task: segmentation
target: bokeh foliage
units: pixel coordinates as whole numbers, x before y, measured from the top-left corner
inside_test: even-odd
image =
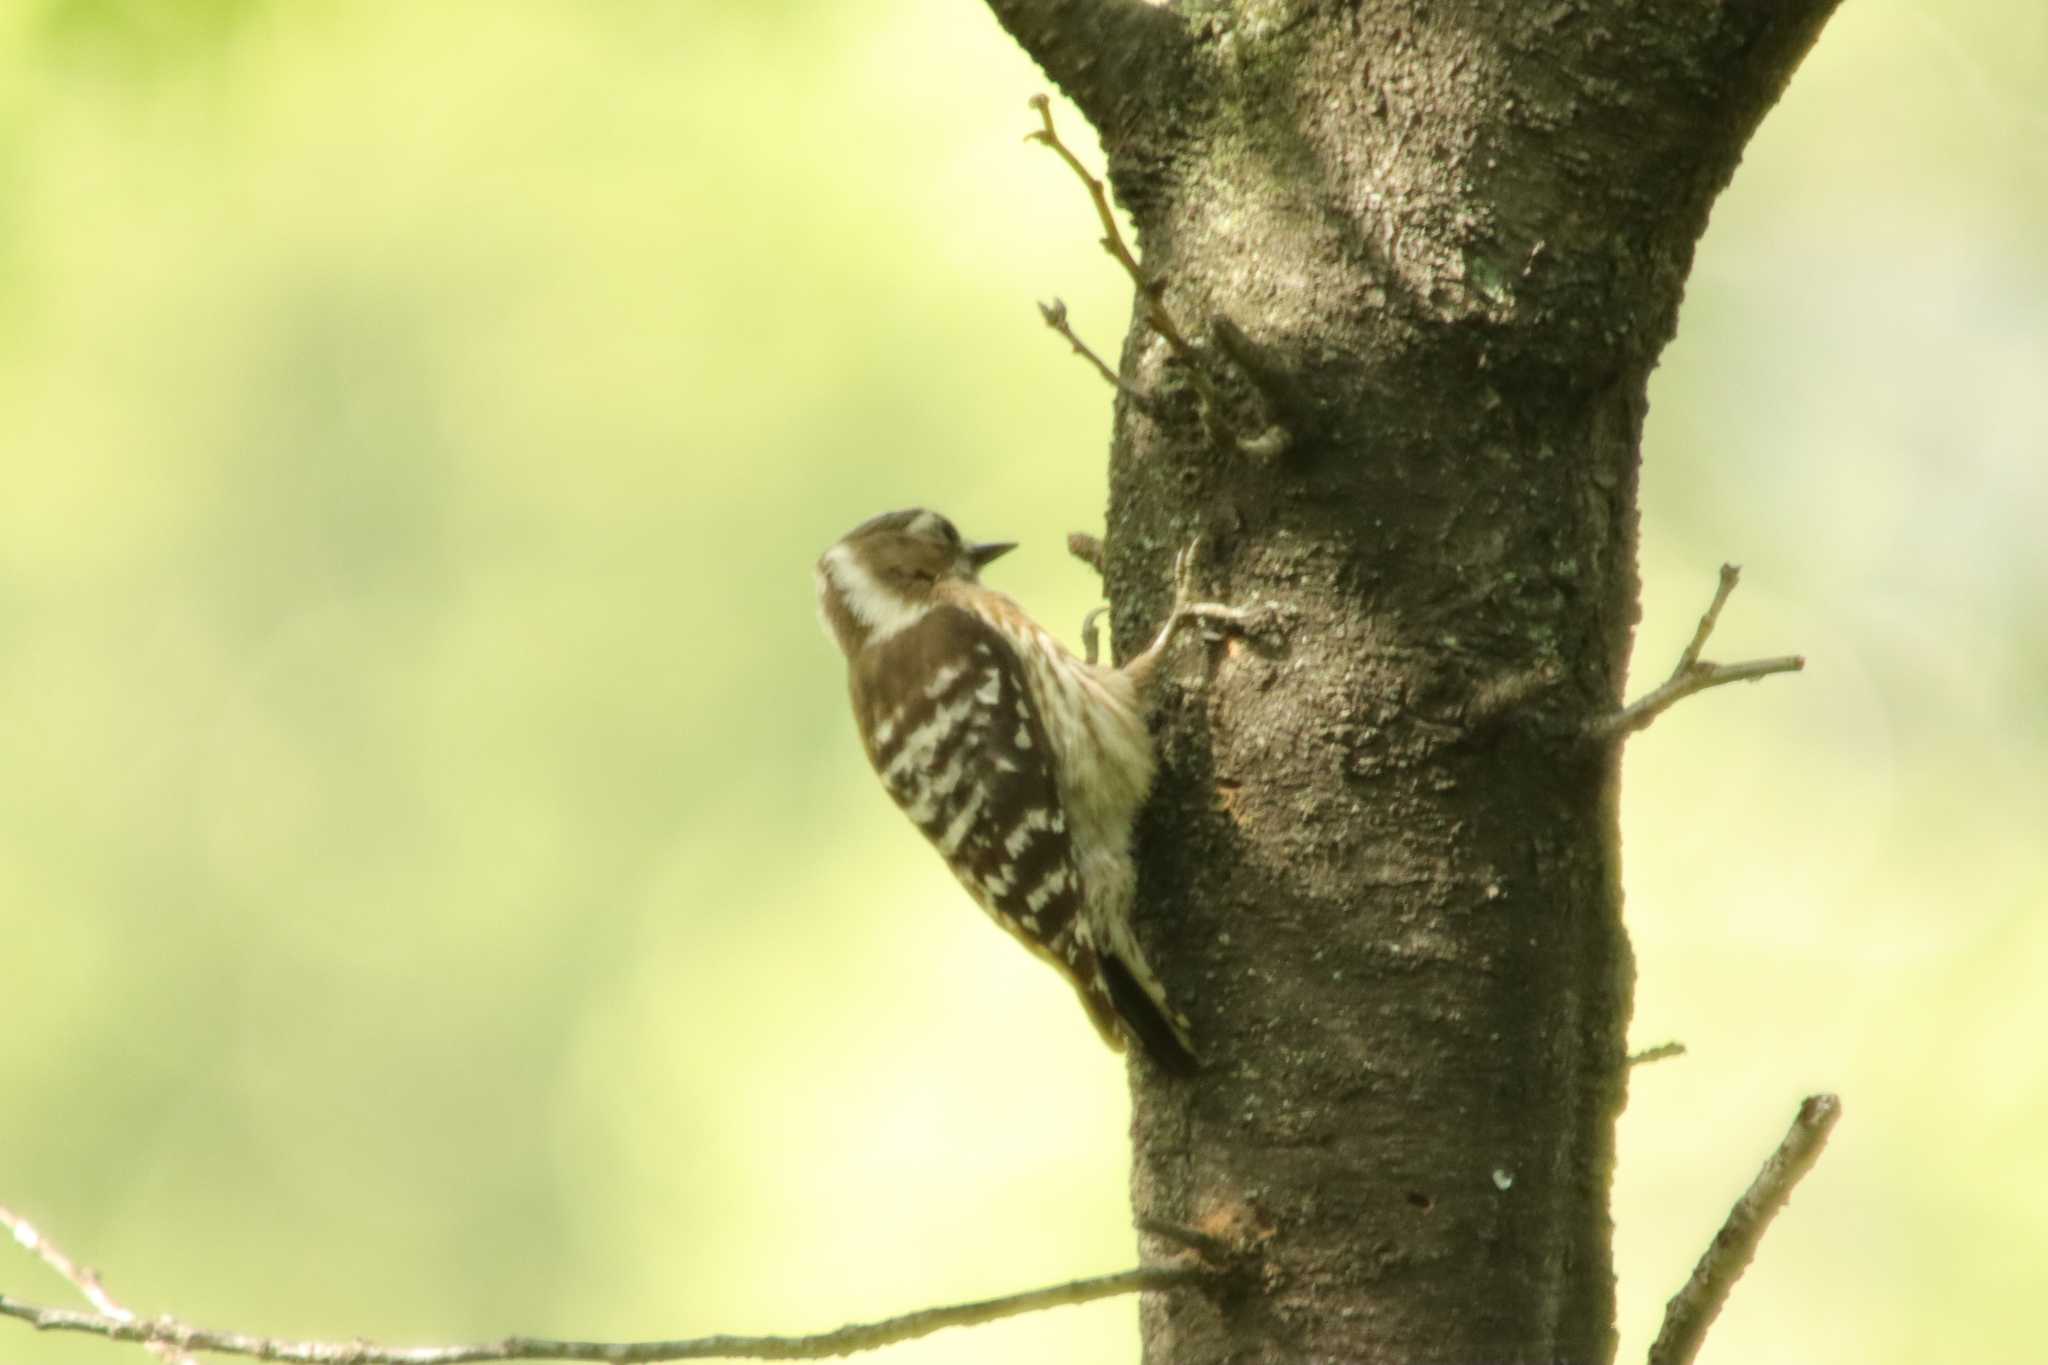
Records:
[[[1038,75],[971,3],[347,5],[51,0],[0,11],[0,951],[8,992],[0,1045],[0,1188],[140,1308],[257,1330],[395,1339],[804,1329],[1127,1263],[1122,1079],[1056,980],[983,924],[865,774],[809,598],[809,560],[850,523],[912,501],[1027,545],[999,577],[1052,623],[1078,622],[1092,588],[1058,543],[1101,517],[1108,391],[1037,324],[1032,299],[1064,294],[1083,333],[1113,352],[1128,303],[1066,172],[1021,141]],[[1877,0],[1844,7],[1720,205],[1655,392],[1646,450],[1642,680],[1669,668],[1725,557],[1747,566],[1715,653],[1808,652],[1809,674],[1694,700],[1631,747],[1624,821],[1641,980],[1635,1036],[1693,1048],[1637,1077],[1616,1193],[1626,1359],[1806,1090],[1840,1089],[1844,1124],[1708,1346],[1710,1360],[2015,1360],[2048,1226],[2044,869],[2048,559],[2040,550],[2048,333],[2048,14],[2021,0],[1958,12]],[[893,1360],[1131,1360],[1128,1302],[903,1347]],[[0,1355],[34,1364],[107,1358],[107,1348],[12,1333]],[[63,1302],[63,1289],[23,1255],[0,1264],[6,1292]]]

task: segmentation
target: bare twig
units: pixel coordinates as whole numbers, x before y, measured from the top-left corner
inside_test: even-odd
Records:
[[[1630,1055],[1626,1058],[1626,1065],[1632,1068],[1686,1055],[1687,1049],[1683,1042],[1669,1041]]]
[[[1724,563],[1721,567],[1715,595],[1696,627],[1695,632],[1681,656],[1676,672],[1682,673],[1691,669],[1699,663],[1701,654],[1717,623],[1720,613],[1739,582],[1740,566]]]
[[[1649,1365],[1685,1365],[1694,1359],[1706,1333],[1722,1309],[1733,1286],[1750,1264],[1762,1235],[1789,1200],[1793,1189],[1816,1162],[1842,1110],[1838,1096],[1822,1093],[1805,1099],[1788,1133],[1735,1205],[1684,1287],[1669,1301],[1663,1325],[1648,1355]]]
[[[1071,327],[1064,302],[1056,297],[1051,302],[1038,304],[1040,313],[1047,326],[1066,339],[1076,353],[1085,358],[1106,381],[1148,413],[1153,406],[1150,396],[1124,381],[1097,353],[1078,337]]]
[[[1145,303],[1148,324],[1167,342],[1172,351],[1199,372],[1200,367],[1193,350],[1162,301],[1163,283],[1149,279],[1125,244],[1102,181],[1091,173],[1059,137],[1054,125],[1049,99],[1041,93],[1030,98],[1029,104],[1040,116],[1042,127],[1026,135],[1027,140],[1038,142],[1054,151],[1082,181],[1094,205],[1104,233],[1099,243],[1123,268]]]
[[[1210,437],[1226,449],[1243,444],[1225,413],[1221,395],[1202,358],[1186,337],[1164,302],[1165,280],[1149,277],[1124,242],[1102,180],[1094,176],[1058,136],[1047,96],[1038,93],[1028,103],[1039,114],[1042,127],[1026,135],[1027,140],[1037,142],[1053,150],[1081,180],[1090,197],[1103,230],[1100,244],[1120,265],[1131,280],[1142,303],[1147,325],[1165,340],[1173,355],[1183,362],[1197,396],[1199,414]]]
[[[1092,174],[1057,134],[1048,97],[1038,93],[1028,103],[1040,115],[1041,127],[1025,136],[1053,150],[1085,186],[1104,232],[1099,245],[1116,260],[1131,280],[1142,303],[1146,324],[1166,342],[1173,355],[1183,362],[1199,401],[1198,409],[1206,431],[1217,444],[1265,460],[1273,460],[1293,446],[1293,434],[1271,418],[1269,410],[1276,399],[1272,377],[1262,366],[1247,362],[1253,348],[1240,330],[1222,318],[1230,344],[1218,347],[1239,365],[1261,407],[1251,436],[1243,436],[1226,412],[1215,378],[1164,302],[1165,280],[1148,276],[1123,239],[1102,180]],[[1054,311],[1040,305],[1047,322],[1062,334],[1123,392],[1137,400],[1148,414],[1156,408],[1148,396],[1124,383],[1064,326],[1064,309],[1056,322]]]
[[[4,1225],[17,1243],[34,1254],[71,1285],[102,1315],[117,1318],[134,1316],[107,1292],[94,1271],[75,1262],[62,1249],[51,1242],[24,1216],[5,1206],[0,1206],[0,1225]]]
[[[136,1315],[108,1292],[95,1271],[78,1263],[41,1233],[27,1218],[4,1205],[0,1205],[0,1226],[5,1226],[17,1243],[37,1256],[58,1275],[72,1285],[100,1316],[113,1321],[134,1322]],[[148,1348],[168,1365],[194,1365],[190,1357],[168,1342],[152,1342]]]
[[[1593,739],[1610,742],[1646,728],[1661,714],[1685,698],[1709,688],[1742,681],[1752,681],[1774,674],[1804,670],[1804,656],[1780,656],[1724,665],[1701,659],[1701,654],[1717,622],[1720,613],[1739,580],[1739,566],[1723,564],[1717,591],[1669,679],[1644,697],[1593,722],[1588,731]]]
[[[1137,1292],[1185,1287],[1219,1279],[1215,1272],[1189,1267],[1143,1267],[971,1303],[931,1308],[809,1336],[711,1336],[671,1340],[607,1342],[510,1337],[491,1342],[437,1346],[381,1347],[365,1342],[296,1341],[204,1329],[168,1317],[151,1320],[39,1307],[0,1296],[0,1316],[17,1318],[40,1330],[89,1334],[115,1340],[310,1365],[466,1365],[471,1362],[561,1360],[604,1362],[608,1365],[648,1365],[653,1362],[725,1358],[804,1360],[846,1356],[925,1336],[946,1328],[982,1324],[1018,1315]]]

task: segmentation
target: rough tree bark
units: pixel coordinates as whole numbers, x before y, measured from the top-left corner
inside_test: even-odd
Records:
[[[1193,1017],[1209,1068],[1189,1084],[1134,1067],[1134,1200],[1139,1218],[1195,1228],[1257,1253],[1256,1293],[1149,1295],[1142,1315],[1148,1361],[1606,1361],[1615,1347],[1608,1197],[1633,976],[1618,875],[1616,748],[1584,737],[1620,701],[1637,604],[1637,471],[1648,374],[1674,327],[1694,245],[1747,140],[1815,39],[1836,0],[1344,4],[1289,0],[989,0],[998,18],[1096,125],[1159,297],[1197,346],[1176,358],[1135,309],[1121,374],[1152,402],[1117,402],[1106,568],[1120,649],[1130,650],[1164,610],[1172,551],[1201,532],[1206,596],[1279,605],[1266,636],[1212,653],[1208,678],[1167,696],[1161,787],[1140,838],[1146,939],[1176,998]],[[1292,438],[1283,452],[1254,438],[1271,420]]]

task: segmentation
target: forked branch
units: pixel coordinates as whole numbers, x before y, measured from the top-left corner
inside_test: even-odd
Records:
[[[930,1308],[808,1336],[709,1336],[669,1340],[610,1342],[508,1337],[488,1342],[434,1346],[382,1347],[363,1341],[292,1340],[201,1328],[172,1317],[141,1319],[108,1296],[95,1275],[71,1260],[19,1216],[0,1207],[0,1222],[83,1293],[96,1311],[79,1311],[31,1305],[0,1294],[0,1316],[14,1318],[39,1330],[83,1334],[143,1345],[174,1362],[195,1351],[312,1365],[455,1365],[499,1361],[592,1361],[615,1365],[651,1365],[655,1362],[710,1359],[816,1360],[850,1355],[918,1338],[952,1327],[978,1325],[1014,1316],[1138,1292],[1188,1287],[1219,1280],[1218,1271],[1190,1266],[1142,1267],[974,1302]]]
[[[1773,674],[1802,671],[1805,657],[1796,655],[1757,659],[1734,664],[1719,664],[1701,658],[1722,609],[1739,581],[1740,566],[1724,563],[1715,595],[1669,679],[1644,697],[1596,720],[1589,728],[1592,739],[1603,741],[1617,740],[1646,728],[1661,714],[1685,698],[1712,687],[1743,681],[1754,681]]]
[[[1051,149],[1065,162],[1085,186],[1104,232],[1099,245],[1119,263],[1144,301],[1148,325],[1164,339],[1176,356],[1189,363],[1192,370],[1200,374],[1198,358],[1163,302],[1163,282],[1149,279],[1123,240],[1103,182],[1092,174],[1058,135],[1047,95],[1033,95],[1028,103],[1040,116],[1042,127],[1026,135],[1026,140],[1037,142]],[[1207,383],[1206,374],[1197,383]]]
[[[1093,175],[1058,135],[1047,96],[1032,96],[1029,106],[1037,112],[1042,126],[1025,136],[1055,152],[1083,183],[1102,228],[1100,245],[1128,275],[1142,304],[1146,324],[1165,341],[1175,358],[1182,362],[1196,394],[1203,424],[1217,444],[1263,459],[1277,458],[1293,445],[1293,435],[1270,416],[1275,403],[1273,376],[1246,362],[1252,345],[1228,319],[1217,318],[1215,328],[1226,355],[1236,363],[1250,386],[1255,410],[1247,437],[1225,412],[1224,398],[1207,360],[1191,343],[1165,303],[1165,279],[1148,276],[1124,240],[1102,180]],[[1112,384],[1150,413],[1157,407],[1150,396],[1122,381],[1067,325],[1064,308],[1056,299],[1053,305],[1040,305],[1041,316]]]
[[[0,1226],[4,1226],[15,1242],[37,1256],[48,1267],[73,1287],[95,1311],[96,1316],[114,1321],[135,1322],[137,1316],[107,1290],[94,1270],[75,1261],[60,1247],[48,1239],[28,1218],[0,1204]],[[167,1365],[195,1365],[189,1356],[168,1342],[149,1342],[146,1347]],[[0,1304],[7,1301],[0,1295]]]

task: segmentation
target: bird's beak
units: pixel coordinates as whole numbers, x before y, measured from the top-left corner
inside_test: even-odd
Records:
[[[966,553],[970,562],[977,571],[996,559],[1016,548],[1016,542],[990,542],[966,546]]]

